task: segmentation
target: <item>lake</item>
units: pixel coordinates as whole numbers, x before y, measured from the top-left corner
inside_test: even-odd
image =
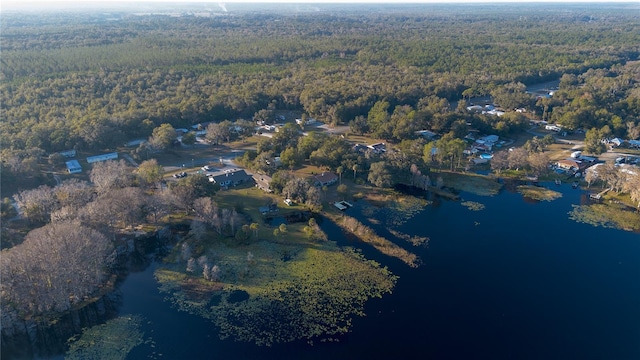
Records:
[[[423,258],[423,265],[416,269],[380,254],[371,247],[346,238],[337,226],[326,220],[320,223],[331,239],[337,240],[340,244],[361,247],[366,257],[379,261],[400,277],[393,294],[369,301],[366,308],[367,317],[355,319],[351,333],[340,337],[340,342],[308,344],[302,342],[265,348],[218,338],[216,329],[209,321],[174,309],[158,290],[153,276],[154,264],[141,271],[130,274],[120,287],[119,314],[141,314],[145,319],[142,330],[153,342],[137,346],[127,359],[205,359],[222,358],[245,359],[378,359],[401,358],[470,359],[640,359],[640,235],[612,229],[598,228],[568,220],[571,205],[584,201],[584,193],[567,185],[549,185],[563,193],[563,197],[552,202],[525,201],[520,194],[503,191],[495,197],[483,197],[462,193],[463,200],[483,203],[486,209],[472,212],[458,202],[442,200],[435,202],[395,229],[408,234],[427,236],[431,239],[427,247],[415,247],[388,234],[384,218],[379,225],[368,223],[360,202],[346,212]]]

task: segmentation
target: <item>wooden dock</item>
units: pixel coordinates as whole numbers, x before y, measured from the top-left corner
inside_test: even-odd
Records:
[[[608,188],[597,194],[594,193],[590,194],[590,198],[593,199],[600,200],[602,196],[606,193],[612,189],[610,188]]]

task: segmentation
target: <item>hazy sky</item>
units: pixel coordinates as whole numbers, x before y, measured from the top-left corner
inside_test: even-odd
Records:
[[[36,9],[40,6],[48,8],[55,8],[57,5],[65,7],[82,6],[82,4],[95,3],[102,3],[106,4],[110,3],[125,2],[129,4],[136,3],[162,2],[185,3],[208,3],[212,5],[232,3],[386,3],[390,4],[411,3],[528,3],[543,2],[548,3],[552,2],[559,3],[581,3],[608,2],[611,0],[239,0],[221,1],[199,0],[93,0],[3,0],[0,4],[0,9],[21,8],[27,8]],[[640,4],[640,0],[614,0],[615,2],[634,3]]]
[[[118,1],[131,3],[136,2],[161,2],[210,3],[214,4],[221,3],[232,3],[236,2],[247,3],[387,3],[391,4],[396,3],[493,3],[508,2],[512,3],[527,2],[572,2],[576,3],[595,2],[610,2],[606,0],[394,0],[301,0],[238,0],[222,1],[200,0],[137,0],[127,1],[117,0],[113,1],[97,0],[38,0],[34,1],[26,0],[6,0],[2,2],[4,5],[13,4],[24,4],[28,3],[33,4],[52,4],[61,3],[66,4],[77,3],[79,4],[91,2],[118,2]],[[640,4],[640,0],[615,0],[614,2],[635,2]]]

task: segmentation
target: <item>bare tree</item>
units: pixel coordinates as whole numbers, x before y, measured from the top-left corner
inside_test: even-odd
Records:
[[[55,223],[33,230],[27,234],[23,243],[3,252],[0,267],[3,281],[0,285],[2,297],[2,311],[16,311],[22,314],[39,314],[50,311],[66,311],[74,304],[84,300],[98,289],[106,279],[106,269],[114,260],[113,246],[102,233],[76,223]]]
[[[106,161],[93,164],[93,168],[90,173],[90,179],[99,195],[107,192],[111,189],[127,187],[133,185],[133,176],[130,169],[124,160],[115,161],[113,160]]]
[[[494,153],[492,158],[491,161],[491,169],[498,174],[500,174],[502,170],[506,169],[509,165],[508,158],[508,153],[504,151],[500,151],[495,153]]]
[[[59,208],[56,196],[55,195],[50,187],[45,185],[43,185],[35,189],[27,190],[20,192],[14,196],[14,199],[25,216],[31,221],[39,223],[44,223],[50,220],[51,213]]]
[[[629,192],[632,201],[636,202],[636,206],[640,211],[640,173],[629,173],[626,181],[624,187],[625,187],[625,191]]]
[[[191,221],[190,229],[191,228],[189,233],[198,241],[202,239],[206,232],[205,224],[202,222],[198,220],[195,219]]]
[[[88,182],[75,179],[70,179],[64,181],[53,189],[57,200],[60,207],[69,206],[78,209],[90,202],[95,198],[95,190]]]
[[[213,219],[218,212],[218,208],[215,202],[211,198],[207,197],[202,197],[194,200],[193,205],[193,209],[195,213],[196,218],[202,222],[209,225],[213,225]]]
[[[516,148],[508,152],[507,161],[508,159],[509,168],[518,170],[523,167],[527,165],[527,160],[530,154],[523,148]]]
[[[530,153],[527,160],[529,166],[535,175],[541,176],[548,171],[548,167],[550,162],[550,159],[548,155],[544,153]]]

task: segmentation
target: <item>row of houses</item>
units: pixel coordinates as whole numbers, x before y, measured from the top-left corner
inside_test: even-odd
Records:
[[[116,159],[118,158],[118,152],[109,153],[100,155],[92,156],[86,158],[87,163],[91,164],[93,163]],[[77,173],[82,173],[82,167],[77,159],[72,159],[74,160],[69,160],[65,162],[67,169],[68,173],[72,174]],[[75,157],[77,151],[73,150],[70,150],[65,152],[61,152],[62,155],[66,157]]]
[[[232,169],[216,174],[208,174],[209,181],[222,187],[223,188],[228,188],[246,184],[255,183],[255,186],[266,192],[272,192],[271,185],[272,179],[270,176],[262,174],[257,174],[249,175],[244,169]],[[312,178],[314,185],[319,187],[332,185],[338,182],[339,178],[337,175],[331,172],[323,172],[320,174],[314,175]]]
[[[464,155],[473,155],[479,153],[488,153],[492,152],[494,147],[499,143],[499,137],[496,135],[489,135],[475,139],[470,133],[464,138],[466,139],[474,141],[468,148],[464,150]]]
[[[603,140],[604,143],[611,146],[613,148],[624,146],[627,146],[633,148],[640,148],[640,140],[626,140],[619,138],[615,137],[617,138]]]

